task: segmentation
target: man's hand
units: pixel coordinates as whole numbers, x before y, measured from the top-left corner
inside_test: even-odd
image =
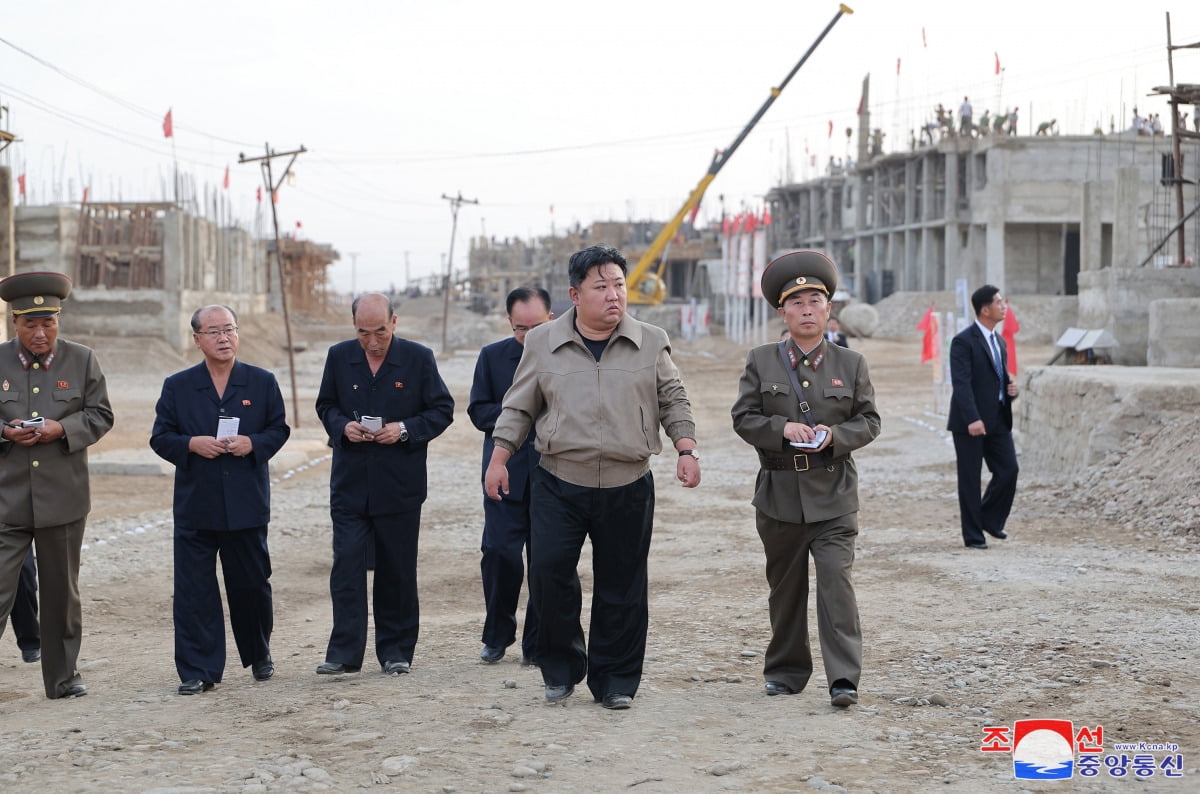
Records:
[[[37,443],[45,444],[59,440],[65,436],[65,431],[59,421],[48,418],[44,420],[44,426],[35,432],[38,438]]]
[[[981,420],[977,420],[968,425],[968,434],[972,436],[979,436],[986,435],[986,428],[984,422]]]
[[[399,440],[400,430],[400,421],[385,424],[381,429],[372,435],[372,439],[377,443],[388,445],[396,444]]]
[[[220,439],[225,445],[226,453],[239,457],[244,457],[249,455],[253,449],[253,445],[251,440],[248,436],[240,435]]]
[[[18,421],[11,424],[5,423],[2,429],[3,437],[13,443],[23,446],[29,447],[39,443],[41,434],[38,428],[30,428],[20,427]]]
[[[188,450],[205,458],[209,459],[213,459],[227,452],[226,439],[218,439],[213,436],[192,436],[188,442]]]
[[[700,463],[696,458],[690,455],[682,455],[678,457],[677,468],[677,478],[685,488],[693,488],[699,485],[701,480]]]
[[[485,473],[484,486],[486,495],[493,500],[498,500],[509,493],[509,475],[506,465],[493,457]]]
[[[346,424],[343,431],[344,437],[349,441],[355,443],[369,442],[375,440],[375,435],[359,422],[351,421]]]

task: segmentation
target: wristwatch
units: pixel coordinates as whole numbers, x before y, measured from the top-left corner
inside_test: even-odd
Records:
[[[678,453],[680,457],[685,456],[690,456],[698,462],[700,458],[698,451],[695,449],[689,449],[685,450],[682,450]]]
[[[409,434],[403,421],[399,421],[399,433],[398,440],[401,442],[407,442],[409,439]]]

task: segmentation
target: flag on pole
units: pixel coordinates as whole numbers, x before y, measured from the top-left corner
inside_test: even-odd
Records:
[[[227,164],[224,175],[223,184],[224,189],[230,189],[230,168]]]
[[[939,322],[932,303],[916,327],[916,329],[924,331],[921,363],[936,359],[940,355],[939,344]]]
[[[898,57],[896,63],[896,72],[897,76],[899,76],[901,72],[901,58]]]
[[[82,203],[87,204],[89,199],[90,187],[84,187],[82,197]]]
[[[26,192],[26,176],[22,174],[18,176],[19,196],[25,196]]]
[[[923,48],[927,48],[926,30],[923,26],[921,32],[922,36],[922,40]]]
[[[172,109],[169,109],[164,117],[162,125],[164,137],[169,138],[173,137],[173,128]]]
[[[994,66],[995,75],[1000,75],[1001,71],[1001,65],[999,57],[998,52],[994,52],[995,65]]]
[[[831,119],[828,122],[828,133],[827,137],[830,138],[832,137],[834,127],[834,123]]]
[[[1006,311],[1005,318],[1002,323],[1001,336],[1005,341],[1007,350],[1007,358],[1009,373],[1015,377],[1017,370],[1017,356],[1015,340],[1015,335],[1020,331],[1020,325],[1011,305],[1006,300]]]
[[[262,200],[262,190],[261,186],[256,188],[256,202],[261,204]]]

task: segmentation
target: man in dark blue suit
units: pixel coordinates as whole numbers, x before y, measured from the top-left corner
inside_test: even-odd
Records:
[[[529,475],[538,465],[540,456],[534,448],[535,435],[533,431],[508,461],[509,490],[500,501],[484,497],[484,527],[481,548],[481,570],[486,610],[480,657],[487,664],[499,661],[516,638],[516,611],[524,576],[530,533]],[[553,319],[550,296],[546,290],[521,287],[511,291],[506,300],[506,313],[514,335],[482,348],[475,369],[468,414],[475,427],[484,432],[481,484],[493,451],[492,431],[500,414],[504,395],[510,386],[523,351],[526,332]],[[521,647],[523,664],[534,664],[538,619],[536,602],[531,596],[527,603]]]
[[[1019,391],[1008,371],[1005,341],[993,330],[1006,316],[1006,304],[997,287],[985,284],[974,292],[971,299],[976,315],[974,323],[953,338],[950,350],[951,381],[953,389],[947,428],[952,432],[957,459],[958,488],[963,540],[968,549],[988,549],[984,532],[998,539],[1006,539],[1005,525],[1014,499],[1019,468],[1012,436],[1012,403]],[[981,466],[985,462],[993,475],[981,499]]]
[[[315,407],[333,448],[330,488],[330,507],[333,531],[333,558],[330,579],[333,625],[324,661],[316,672],[327,676],[360,671],[367,641],[367,560],[369,547],[376,553],[373,598],[376,654],[385,674],[396,675],[409,672],[418,635],[417,553],[421,506],[427,495],[426,446],[452,423],[454,403],[429,348],[393,335],[397,319],[390,299],[377,293],[356,297],[351,310],[358,338],[337,343],[329,350]]]
[[[254,680],[265,681],[275,673],[270,651],[273,615],[267,530],[270,517],[270,488],[268,462],[289,438],[284,403],[274,374],[236,360],[239,343],[236,313],[229,307],[212,305],[197,310],[192,317],[193,338],[206,360],[165,379],[149,444],[158,455],[176,466],[174,498],[174,587],[175,661],[180,680],[179,695],[193,695],[212,689],[222,678],[226,658],[225,627],[216,572],[216,557],[220,556],[232,630],[243,667],[251,667]]]

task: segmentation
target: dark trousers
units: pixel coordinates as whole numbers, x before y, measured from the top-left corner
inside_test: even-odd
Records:
[[[528,552],[530,536],[530,504],[529,500],[513,501],[484,498],[485,519],[481,548],[481,572],[486,610],[482,641],[487,646],[506,648],[515,641],[517,624],[516,612],[525,572],[525,556]],[[524,657],[536,657],[538,614],[536,601],[531,595],[527,603],[521,646]]]
[[[653,478],[649,472],[630,485],[605,489],[583,487],[569,484],[538,468],[531,475],[532,526],[530,584],[538,604],[540,621],[536,655],[546,685],[576,684],[587,677],[588,686],[596,700],[610,693],[635,695],[641,681],[648,625],[647,558],[651,540],[655,497]],[[589,639],[586,645],[581,624],[582,595],[577,566],[585,537],[592,542],[593,586]]]
[[[37,568],[32,548],[26,556],[21,568],[16,594],[11,613],[11,621],[18,648],[23,651],[40,648],[41,640],[38,616],[37,579]]]
[[[21,569],[28,555],[31,544],[35,547],[40,576],[39,589],[41,620],[42,676],[47,698],[59,698],[69,687],[82,682],[77,667],[82,635],[82,612],[78,586],[78,572],[86,519],[82,518],[68,524],[37,528],[0,523],[0,633],[2,633],[17,597]]]
[[[369,516],[334,507],[331,511],[333,530],[333,560],[330,578],[333,624],[325,660],[361,668],[365,654],[368,630],[367,587],[367,564],[370,551],[374,550],[373,606],[377,658],[381,664],[388,661],[412,661],[419,630],[419,603],[417,585],[417,559],[421,507],[396,514]]]
[[[851,578],[857,528],[857,512],[829,520],[805,524],[783,523],[757,511],[756,525],[764,547],[769,594],[768,603],[772,634],[764,659],[764,680],[781,682],[799,692],[805,687],[813,671],[808,629],[809,555],[814,563],[817,589],[816,606],[819,642],[828,685],[844,678],[857,688],[861,673],[862,639],[858,608]]]
[[[995,535],[1003,531],[1014,500],[1019,469],[1011,433],[990,433],[978,436],[955,432],[953,437],[957,460],[957,478],[963,542],[968,545],[986,543],[984,532]],[[992,476],[981,498],[981,467],[985,462]]]
[[[225,624],[215,563],[219,554],[229,611],[230,623],[242,666],[246,667],[267,657],[273,625],[272,589],[269,580],[272,572],[267,541],[267,526],[235,531],[211,531],[174,528],[174,589],[173,612],[175,632],[175,660],[179,679],[221,682],[226,659]]]

